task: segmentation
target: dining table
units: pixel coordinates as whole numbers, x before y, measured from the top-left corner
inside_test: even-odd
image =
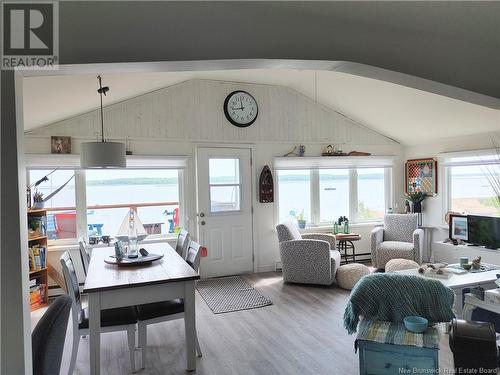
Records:
[[[195,327],[195,281],[199,278],[199,274],[191,268],[185,260],[167,243],[160,243],[138,244],[151,254],[157,254],[164,255],[161,259],[144,265],[128,267],[106,264],[105,259],[115,254],[114,247],[95,248],[92,255],[83,291],[88,295],[90,359],[90,374],[95,375],[100,374],[100,317],[101,310],[171,300],[181,297],[184,301],[185,336],[187,360],[187,371],[196,371]]]

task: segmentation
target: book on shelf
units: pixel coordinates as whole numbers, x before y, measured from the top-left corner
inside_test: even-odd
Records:
[[[47,250],[46,246],[40,245],[36,245],[34,246],[33,246],[28,249],[29,255],[29,268],[30,272],[36,271],[42,269],[46,267],[46,254]]]

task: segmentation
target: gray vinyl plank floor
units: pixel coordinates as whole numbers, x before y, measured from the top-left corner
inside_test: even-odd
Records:
[[[350,292],[334,287],[321,287],[284,284],[279,273],[270,272],[242,276],[247,281],[272,301],[273,305],[255,309],[214,315],[197,292],[196,294],[197,328],[203,357],[197,359],[197,374],[215,375],[236,374],[358,374],[358,358],[354,351],[354,336],[349,336],[343,327],[343,313]],[[136,373],[140,374],[185,374],[186,361],[183,320],[179,320],[148,326],[148,359],[147,368]],[[131,373],[125,332],[103,334],[101,340],[101,373],[106,375],[125,374]],[[81,338],[75,374],[89,374],[88,338]],[[453,365],[447,335],[443,333],[440,354],[440,367],[450,369]],[[66,374],[69,362],[71,340],[72,336],[70,323],[67,336],[61,374]],[[40,315],[41,311],[33,313],[32,320],[35,324]],[[140,353],[136,350],[136,363],[140,368]]]

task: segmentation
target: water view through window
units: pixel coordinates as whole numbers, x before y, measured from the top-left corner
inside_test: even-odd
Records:
[[[488,172],[487,167],[477,166],[455,166],[450,168],[450,192],[451,210],[462,213],[496,216],[500,216],[500,209],[495,201],[495,195],[486,176]]]
[[[86,179],[87,219],[89,235],[116,235],[123,219],[131,207],[135,209],[146,230],[150,234],[165,234],[173,232],[179,223],[179,179],[177,170],[86,170]]]

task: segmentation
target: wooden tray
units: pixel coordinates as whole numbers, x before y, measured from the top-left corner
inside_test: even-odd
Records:
[[[117,260],[114,256],[109,256],[104,259],[105,263],[124,267],[139,266],[150,263],[163,258],[163,255],[155,254],[150,253],[146,256],[139,255],[137,258],[131,258],[125,257],[121,260]]]

